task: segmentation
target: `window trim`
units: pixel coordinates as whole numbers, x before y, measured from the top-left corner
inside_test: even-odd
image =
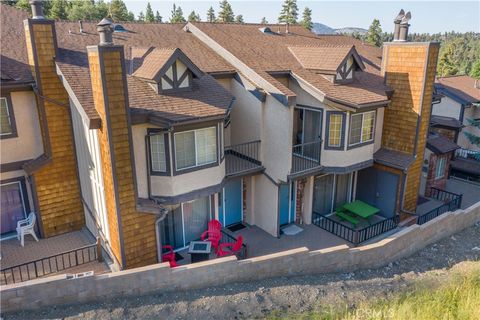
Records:
[[[148,170],[151,176],[170,176],[171,174],[170,158],[169,139],[169,133],[163,129],[153,128],[147,128],[147,140],[146,138],[147,158]],[[166,172],[156,171],[153,170],[151,149],[150,136],[155,135],[161,135],[162,133],[164,136],[165,154],[166,168]]]
[[[2,95],[0,98],[5,99],[7,104],[7,110],[9,118],[11,130],[11,133],[1,134],[0,135],[0,139],[5,139],[14,138],[18,137],[18,135],[15,118],[13,107],[13,106],[10,93],[2,93]]]
[[[325,134],[325,138],[324,149],[327,150],[344,150],[345,146],[345,134],[346,120],[346,116],[345,112],[339,111],[326,111],[326,119]],[[330,127],[330,115],[340,114],[342,117],[342,124],[340,141],[340,145],[338,146],[331,146],[329,145]]]
[[[360,113],[353,113],[350,115],[349,128],[348,142],[347,149],[348,150],[360,147],[374,143],[375,139],[375,133],[377,117],[377,110],[370,110],[372,111],[367,111]],[[362,122],[360,140],[362,139],[363,131],[364,119],[364,115],[368,113],[374,113],[373,130],[372,135],[372,139],[365,141],[359,141],[361,142],[350,144],[352,117],[358,115],[362,115]]]
[[[217,122],[206,126],[198,126],[177,130],[173,132],[172,137],[172,152],[173,174],[174,176],[195,171],[217,166],[219,165],[219,153],[218,149],[219,143],[219,126]],[[196,165],[179,169],[177,169],[176,152],[176,143],[175,138],[176,134],[194,131],[204,129],[208,129],[210,128],[215,128],[216,142],[216,157],[215,161],[199,165]],[[197,145],[196,140],[196,133],[195,136],[195,159],[197,163],[197,158],[196,149]]]
[[[440,156],[442,157],[438,157],[437,160],[435,168],[435,180],[441,179],[445,177],[446,159],[444,156]],[[438,171],[440,163],[443,163],[443,166],[440,177],[439,175],[438,177]]]

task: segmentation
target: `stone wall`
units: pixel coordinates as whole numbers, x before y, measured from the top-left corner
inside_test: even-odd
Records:
[[[422,225],[413,225],[373,244],[352,248],[345,245],[321,250],[311,251],[304,247],[255,258],[237,261],[236,257],[227,257],[170,269],[167,262],[103,275],[69,279],[66,274],[17,284],[8,285],[1,288],[1,307],[4,312],[37,308],[70,303],[81,303],[119,296],[135,295],[202,288],[237,282],[252,281],[270,277],[353,271],[360,269],[380,267],[400,258],[410,255],[428,245],[472,225],[480,219],[480,202],[467,209],[447,213]]]

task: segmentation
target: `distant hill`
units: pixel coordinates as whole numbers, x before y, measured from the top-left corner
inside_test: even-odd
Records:
[[[356,32],[362,35],[366,33],[367,31],[366,29],[355,27],[348,27],[336,29],[330,27],[324,24],[320,23],[313,23],[313,26],[312,31],[317,34],[326,34],[345,33],[350,34]]]

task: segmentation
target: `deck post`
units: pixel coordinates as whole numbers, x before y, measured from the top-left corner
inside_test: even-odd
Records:
[[[104,261],[103,256],[101,242],[100,237],[97,237],[96,241],[96,245],[97,257],[98,262],[102,262]]]

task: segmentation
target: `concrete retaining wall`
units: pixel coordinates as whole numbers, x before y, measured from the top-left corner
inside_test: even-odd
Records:
[[[288,276],[307,274],[340,272],[379,267],[400,258],[407,256],[440,239],[460,231],[480,220],[480,202],[469,208],[447,213],[421,226],[414,225],[375,243],[350,249],[344,245],[323,250],[311,251],[304,247],[255,258],[237,261],[235,257],[227,257],[170,269],[167,263],[157,264],[139,268],[107,274],[67,280],[67,275],[61,275],[4,286],[0,290],[2,312],[39,308],[52,305],[87,302],[109,297],[135,295],[209,287],[228,283],[259,280],[267,277]]]

